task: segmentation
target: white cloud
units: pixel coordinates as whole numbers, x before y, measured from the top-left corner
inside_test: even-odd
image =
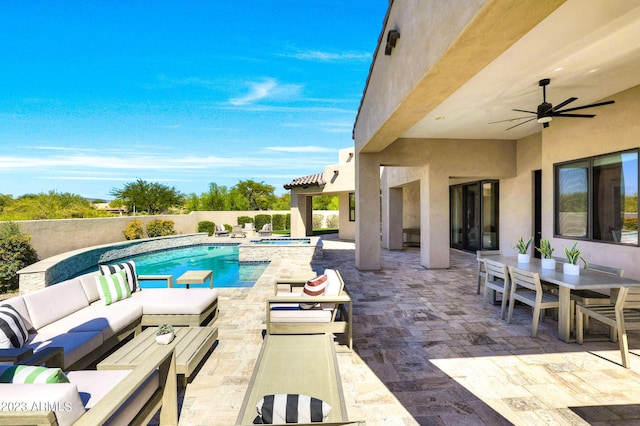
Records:
[[[299,95],[302,89],[302,85],[290,84],[281,84],[276,79],[269,78],[259,82],[248,82],[249,89],[249,93],[243,96],[230,99],[229,102],[235,106],[241,106],[248,105],[263,99],[278,99],[291,98]]]
[[[294,153],[302,153],[333,152],[337,151],[334,149],[327,148],[316,146],[293,146],[289,147],[285,146],[280,147],[277,146],[273,147],[267,147],[264,149],[271,151],[283,152]]]
[[[372,54],[368,52],[356,52],[352,51],[342,52],[328,52],[316,50],[301,50],[291,53],[281,54],[284,56],[304,60],[308,60],[326,62],[351,61],[354,60],[359,61],[372,59]]]

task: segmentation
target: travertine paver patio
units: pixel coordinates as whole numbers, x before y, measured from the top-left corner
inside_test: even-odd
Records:
[[[418,248],[382,253],[383,271],[363,272],[355,268],[353,243],[326,240],[323,259],[310,265],[292,265],[288,259],[274,260],[253,289],[221,289],[220,294],[219,343],[185,392],[180,414],[180,425],[234,425],[260,348],[264,323],[265,298],[271,294],[274,278],[302,270],[322,271],[326,267],[338,268],[354,301],[354,351],[350,354],[342,344],[338,346],[338,356],[349,417],[366,421],[367,425],[526,424],[637,424],[640,419],[640,356],[632,356],[632,369],[628,370],[605,359],[619,360],[617,345],[607,342],[593,342],[582,345],[563,343],[556,338],[557,322],[550,318],[541,323],[537,338],[529,338],[531,314],[527,307],[518,307],[512,324],[499,320],[499,306],[483,306],[475,290],[475,256],[452,250],[451,268],[447,270],[428,270],[420,266]],[[640,334],[630,334],[631,348],[640,348]]]

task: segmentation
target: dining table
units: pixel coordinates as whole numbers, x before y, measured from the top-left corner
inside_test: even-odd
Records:
[[[563,262],[556,262],[555,270],[543,268],[539,258],[531,258],[529,263],[520,263],[517,256],[491,255],[488,259],[513,267],[531,272],[538,273],[541,281],[559,286],[558,287],[559,306],[558,313],[558,338],[565,342],[571,342],[571,323],[570,319],[571,311],[571,302],[570,295],[572,290],[609,290],[624,287],[640,287],[640,280],[620,276],[586,268],[579,271],[579,275],[571,275],[563,273]]]

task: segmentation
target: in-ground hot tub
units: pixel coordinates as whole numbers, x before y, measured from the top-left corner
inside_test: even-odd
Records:
[[[322,246],[322,241],[320,237],[293,238],[285,237],[269,237],[263,238],[253,239],[239,246],[239,261],[262,261],[266,260],[270,261],[284,258],[291,259],[298,259],[306,262],[323,257]]]

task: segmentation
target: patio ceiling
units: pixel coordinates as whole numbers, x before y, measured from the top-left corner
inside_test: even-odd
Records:
[[[542,101],[542,89],[538,84],[539,79],[550,78],[552,83],[547,87],[547,102],[556,105],[570,97],[579,98],[565,108],[577,107],[593,103],[640,84],[640,3],[636,0],[569,0],[553,13],[413,126],[401,137],[428,138],[519,139],[543,130],[541,125],[534,120],[510,130],[504,130],[525,120],[508,121],[495,124],[488,123],[501,120],[514,119],[529,114],[511,111],[515,108],[534,111]],[[598,107],[575,112],[598,114]],[[554,120],[579,120],[571,118],[554,118]]]

